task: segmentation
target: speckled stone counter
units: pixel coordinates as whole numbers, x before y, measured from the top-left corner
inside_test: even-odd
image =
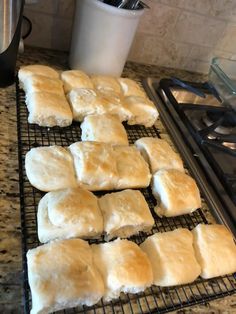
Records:
[[[16,120],[15,89],[14,85],[7,88],[0,89],[0,313],[19,313],[23,312],[22,269],[21,230],[18,179],[17,133]],[[144,77],[150,76],[160,78],[174,76],[188,80],[204,80],[206,78],[199,74],[194,74],[189,72],[132,63],[128,62],[125,68],[123,75],[138,80]],[[67,69],[67,61],[68,57],[66,53],[52,51],[41,49],[26,48],[25,54],[19,56],[17,66],[38,63],[52,66],[60,70]],[[205,304],[196,306],[177,311],[179,313],[236,313],[236,295],[227,297]],[[203,205],[203,210],[209,220],[213,219],[207,208]],[[163,129],[160,121],[158,121],[158,126]],[[164,131],[163,138],[168,137]]]

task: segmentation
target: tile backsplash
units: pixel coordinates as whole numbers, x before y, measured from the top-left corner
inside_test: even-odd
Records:
[[[191,70],[199,72],[208,72],[210,62],[213,56],[218,56],[236,59],[236,0],[145,0],[150,7],[143,15],[136,34],[128,59],[137,62]],[[34,46],[42,47],[60,50],[69,50],[73,21],[73,17],[75,6],[75,0],[38,0],[37,4],[26,4],[24,14],[32,21],[33,27],[32,33],[26,40],[26,44]]]

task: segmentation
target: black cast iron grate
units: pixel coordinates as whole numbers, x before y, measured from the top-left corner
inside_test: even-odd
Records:
[[[24,167],[25,155],[32,147],[54,145],[67,146],[75,142],[80,140],[80,130],[79,123],[73,123],[70,127],[62,128],[46,128],[28,124],[28,112],[24,102],[24,93],[19,87],[16,81],[17,126],[18,130],[19,170],[20,199],[21,207],[22,243],[23,266],[24,278],[24,305],[25,313],[29,313],[31,306],[31,297],[27,274],[26,252],[30,249],[40,245],[37,235],[37,221],[36,216],[38,203],[43,193],[32,187],[27,178]],[[100,302],[94,306],[71,309],[57,312],[60,313],[92,313],[96,314],[117,313],[164,313],[192,305],[205,302],[232,294],[236,291],[236,276],[228,276],[220,277],[210,280],[197,279],[194,283],[177,287],[163,288],[153,286],[142,293],[136,294],[122,294],[119,299],[108,303]],[[172,218],[158,218],[153,211],[155,204],[150,188],[141,190],[143,193],[155,218],[155,226],[149,234],[145,233],[129,238],[133,241],[139,244],[150,234],[166,231],[173,230],[179,227],[184,227],[191,229],[199,223],[208,223],[203,213],[200,209],[189,215]],[[159,133],[156,127],[148,128],[140,126],[126,126],[130,144],[142,136],[148,136],[159,137]],[[102,238],[99,240],[93,240],[89,242],[103,242]]]

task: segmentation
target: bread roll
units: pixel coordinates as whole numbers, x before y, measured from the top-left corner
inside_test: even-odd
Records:
[[[146,98],[146,94],[145,93],[141,88],[138,83],[131,79],[125,78],[118,78],[118,80],[120,84],[122,89],[123,95],[127,97],[130,96],[137,96],[141,97]]]
[[[62,147],[58,146],[51,146],[47,147],[43,147],[33,148],[26,154],[25,161],[25,167],[27,176],[31,184],[38,189],[42,191],[51,191],[65,188],[70,187],[74,187],[78,185],[75,174],[72,157],[68,150]]]
[[[49,127],[58,126],[63,127],[71,125],[72,121],[72,113],[69,104],[64,96],[65,95],[59,95],[47,92],[37,92],[31,93],[26,95],[26,103],[29,113],[28,122],[37,124],[41,126]]]
[[[117,79],[113,77],[101,75],[94,75],[90,77],[92,78],[91,79],[95,88],[100,91],[109,91],[121,94],[121,87]]]
[[[193,238],[191,232],[186,229],[180,228],[172,231],[161,233],[157,233],[147,238],[140,246],[140,247],[147,255],[151,263],[153,272],[154,284],[160,286],[173,286],[183,284],[191,283],[200,275],[201,269],[196,259],[193,247]]]
[[[93,141],[109,143],[113,144],[128,145],[128,140],[126,132],[124,127],[117,116],[108,114],[104,114],[100,115],[91,115],[86,117],[81,125],[82,135],[81,137],[82,141]]]
[[[116,184],[116,189],[135,188],[141,188],[149,186],[151,178],[151,176],[148,165],[143,158],[138,150],[133,146],[113,146],[114,154],[114,159],[116,160],[118,175],[118,180]]]
[[[228,229],[224,226],[215,224],[211,225],[200,224],[192,230],[194,241],[194,247],[197,259],[201,267],[201,272],[200,276],[205,279],[207,279],[232,273],[236,272],[236,246],[232,235]]]
[[[160,199],[160,205],[155,207],[155,211],[161,218],[162,216],[171,217],[191,213],[195,210],[201,207],[201,200],[199,190],[193,178],[189,176],[181,171],[174,169],[170,169],[168,170],[161,170],[157,172],[153,175],[152,186],[152,191],[155,198]]]
[[[113,155],[112,146],[108,144],[95,142],[78,142],[73,144],[69,147],[74,159],[74,163],[78,181],[82,183],[87,189],[92,191],[101,190],[111,190],[115,188],[118,175],[116,164],[115,160]]]
[[[63,82],[65,93],[67,93],[76,88],[89,88],[87,89],[93,88],[93,84],[91,80],[88,75],[87,75],[83,72],[79,70],[68,70],[61,73],[61,78]]]
[[[97,197],[87,190],[78,187],[76,188],[70,188],[47,193],[40,201],[38,207],[37,220],[38,224],[38,235],[40,242],[45,243],[52,240],[59,239],[65,239],[78,237],[84,239],[97,237],[101,235],[103,231],[103,218],[98,203]]]
[[[138,233],[142,231],[150,231],[150,230],[154,224],[154,220],[152,216],[147,203],[144,197],[140,191],[134,190],[124,190],[124,191],[108,194],[101,197],[98,202],[104,218],[104,229],[109,240],[115,237],[126,238]]]
[[[118,298],[121,292],[130,293],[137,293],[143,291],[153,283],[153,277],[151,265],[145,253],[140,249],[138,245],[130,241],[117,239],[116,241],[92,246],[94,261],[102,276],[105,284],[105,293],[103,298],[105,301],[109,301],[113,299]]]
[[[152,174],[153,174],[159,170],[166,169],[176,169],[184,172],[183,162],[178,154],[174,152],[168,143],[164,140],[158,138],[148,137],[144,137],[137,140],[134,144],[139,150],[144,158],[149,164]]]
[[[136,124],[140,124],[146,126],[144,127],[149,127],[153,126],[157,119],[159,115],[159,114],[156,107],[153,102],[146,98],[138,96],[130,96],[124,98],[124,103],[127,107],[130,112],[131,112],[131,116],[128,120],[128,124],[132,125]]]
[[[126,108],[128,107],[124,105],[120,96],[115,93],[108,90],[102,93],[98,91],[91,89],[80,88],[71,90],[68,94],[68,99],[71,105],[72,110],[73,114],[73,119],[76,121],[83,121],[84,118],[89,115],[112,114],[119,116],[120,121],[124,121],[128,119],[131,115],[130,111]]]
[[[68,94],[68,99],[70,103],[73,115],[73,119],[76,121],[83,121],[84,117],[89,116],[87,115],[102,114],[107,113],[106,105],[107,103],[103,98],[99,96],[95,90],[91,89],[79,88],[80,89],[75,89],[71,90]]]
[[[56,94],[62,97],[64,97],[64,93],[63,84],[61,80],[54,78],[46,77],[42,75],[36,74],[28,76],[27,76],[24,81],[24,92],[28,94],[38,92],[44,92]]]
[[[57,79],[59,78],[59,73],[51,67],[43,65],[29,65],[21,67],[18,73],[19,80],[22,85],[24,86],[24,82],[27,77],[32,75],[36,74],[44,76],[48,78],[52,78]]]
[[[123,97],[119,94],[113,91],[109,90],[100,90],[97,94],[101,96],[103,100],[105,105],[106,113],[112,114],[118,116],[121,122],[126,121],[131,118],[132,114],[128,107],[125,103]]]
[[[86,305],[90,306],[97,303],[104,294],[104,285],[101,276],[93,262],[92,252],[87,242],[79,239],[69,239],[71,240],[56,241],[40,246],[27,252],[28,275],[32,298],[32,307],[31,314],[48,313],[78,306]]]

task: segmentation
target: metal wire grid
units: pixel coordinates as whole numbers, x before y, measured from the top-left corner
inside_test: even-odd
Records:
[[[79,123],[73,123],[71,127],[61,128],[56,127],[51,129],[28,124],[28,113],[24,101],[24,92],[20,89],[16,81],[17,118],[19,159],[19,175],[22,229],[22,246],[24,281],[24,302],[25,312],[28,313],[31,307],[31,297],[28,282],[27,271],[26,254],[29,249],[36,247],[40,245],[37,235],[37,221],[36,216],[38,203],[43,193],[32,187],[27,178],[24,167],[25,155],[32,147],[54,145],[67,146],[81,139],[81,134]],[[95,306],[64,310],[57,313],[92,313],[96,314],[117,313],[121,313],[125,314],[130,313],[164,313],[192,305],[205,302],[228,295],[235,293],[236,289],[236,279],[233,275],[229,276],[220,277],[209,280],[197,279],[194,283],[177,287],[163,288],[153,286],[142,293],[136,294],[122,294],[119,299],[108,303],[101,301]],[[207,223],[207,220],[200,209],[191,214],[173,218],[160,218],[156,216],[153,210],[156,202],[152,195],[150,188],[141,190],[147,201],[155,219],[155,224],[151,232],[147,233],[140,233],[139,235],[131,237],[130,240],[140,244],[150,235],[157,232],[169,231],[181,227],[192,229],[199,223]],[[139,138],[145,136],[159,137],[159,132],[155,127],[147,128],[140,126],[126,126],[129,142],[132,143]],[[90,243],[94,243],[103,242],[103,237],[99,240],[91,240]]]

